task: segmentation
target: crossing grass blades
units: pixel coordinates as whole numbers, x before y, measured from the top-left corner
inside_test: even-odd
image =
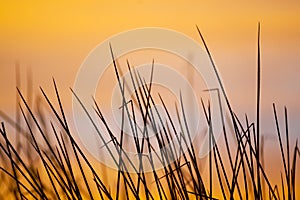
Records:
[[[173,120],[163,99],[160,95],[161,103],[171,126],[166,125],[161,117],[155,121],[154,114],[159,115],[151,92],[153,72],[155,65],[153,60],[150,84],[147,84],[139,72],[127,63],[133,85],[142,85],[135,89],[135,96],[139,110],[142,114],[144,127],[139,127],[147,135],[147,122],[155,129],[155,141],[161,148],[171,143],[169,151],[162,151],[160,157],[164,167],[158,171],[154,168],[152,156],[147,157],[154,171],[145,173],[143,169],[143,159],[140,155],[140,165],[138,169],[133,167],[124,149],[124,132],[118,133],[119,138],[112,132],[95,99],[93,107],[100,123],[104,125],[111,141],[102,140],[119,170],[109,175],[112,181],[105,177],[106,169],[92,162],[76,142],[70,129],[55,80],[53,78],[53,83],[56,99],[51,101],[45,90],[40,88],[43,99],[38,101],[34,108],[30,97],[27,101],[18,87],[17,92],[19,102],[15,120],[1,111],[0,142],[0,199],[135,199],[215,199],[219,198],[226,199],[296,199],[300,194],[296,190],[296,178],[297,160],[300,154],[297,140],[294,145],[289,142],[288,113],[284,107],[284,119],[285,123],[284,132],[279,125],[279,120],[276,107],[273,103],[274,118],[279,146],[284,172],[278,171],[281,176],[281,185],[272,184],[262,162],[262,152],[263,146],[259,123],[260,111],[260,29],[258,35],[257,86],[257,109],[256,122],[249,122],[248,117],[241,119],[237,117],[230,104],[221,82],[221,90],[216,92],[225,97],[227,110],[230,116],[228,120],[233,128],[229,130],[223,123],[223,140],[216,141],[211,120],[211,107],[209,102],[201,102],[208,130],[210,145],[214,144],[208,155],[208,181],[204,181],[203,175],[200,169],[202,162],[198,159],[194,144],[198,141],[192,141],[185,117],[185,105],[181,102],[184,97],[180,96],[180,105],[176,106],[177,118]],[[128,103],[124,96],[126,82],[120,76],[119,69],[111,47],[111,53],[116,76],[123,99],[122,117],[138,111],[133,110],[132,102]],[[152,142],[146,137],[140,139],[133,137],[136,150],[141,156],[146,149],[150,152],[155,153]],[[101,131],[85,107],[91,105],[84,105],[76,94],[71,88],[72,92],[101,138]],[[220,81],[214,62],[200,31],[197,26],[198,31],[217,76]],[[51,121],[41,110],[43,100],[55,119]],[[186,146],[191,145],[186,152],[173,147],[174,139]],[[229,147],[228,134],[234,135],[235,148]],[[111,142],[118,153],[117,158],[108,147],[107,142]],[[170,159],[174,158],[179,152],[181,157],[170,164],[166,165]],[[136,120],[133,116],[132,123],[133,130],[137,130]],[[181,130],[176,130],[174,125],[175,121],[180,123]],[[220,145],[225,145],[226,151],[220,151]],[[134,168],[134,173],[127,172],[128,167]],[[8,131],[7,125],[13,126],[14,131]],[[216,187],[222,192],[216,196]],[[17,137],[11,137],[15,132]],[[224,163],[229,160],[229,166]],[[175,138],[170,137],[175,134]]]

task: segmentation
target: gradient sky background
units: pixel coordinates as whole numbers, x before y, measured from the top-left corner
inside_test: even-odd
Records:
[[[38,86],[42,86],[47,91],[52,91],[52,75],[57,80],[66,108],[70,110],[71,106],[71,94],[68,88],[73,85],[77,72],[84,59],[95,46],[112,35],[131,29],[152,26],[172,29],[183,33],[200,42],[195,25],[199,26],[205,38],[221,74],[232,105],[239,116],[243,117],[244,113],[248,113],[251,120],[255,120],[256,88],[256,69],[257,23],[261,22],[262,87],[262,131],[267,134],[274,135],[274,122],[272,114],[272,103],[276,102],[281,116],[284,104],[289,108],[290,124],[292,139],[299,137],[300,123],[300,76],[300,1],[234,1],[220,2],[216,1],[176,0],[161,1],[157,0],[93,1],[53,1],[49,2],[41,1],[11,1],[1,1],[0,16],[0,109],[9,113],[13,113],[15,108],[15,63],[20,63],[21,68],[22,82],[24,86],[28,69],[32,71],[34,92],[38,92]],[[269,146],[278,143],[275,139],[270,142]]]
[[[197,1],[132,1],[87,1],[83,3],[78,1],[60,2],[53,1],[48,3],[37,1],[2,1],[0,11],[0,55],[1,77],[0,92],[7,94],[2,97],[0,102],[2,107],[6,108],[10,107],[14,93],[14,79],[15,71],[14,67],[16,60],[20,63],[24,77],[26,70],[30,68],[33,74],[34,85],[47,86],[53,75],[64,89],[73,85],[76,73],[84,59],[95,46],[105,39],[120,32],[135,28],[154,26],[173,29],[187,35],[200,42],[195,26],[197,23],[205,37],[221,73],[232,101],[238,101],[238,108],[247,108],[255,103],[256,43],[257,22],[262,22],[262,72],[263,102],[266,101],[266,105],[270,102],[277,101],[288,106],[293,110],[298,108],[297,103],[300,96],[300,90],[297,83],[299,71],[300,27],[300,3],[296,1],[272,1],[261,3],[254,1],[246,3],[231,1],[225,3]]]

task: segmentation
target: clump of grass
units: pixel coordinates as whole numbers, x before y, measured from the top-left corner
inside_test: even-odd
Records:
[[[273,103],[274,118],[284,171],[281,175],[281,185],[272,184],[264,168],[262,155],[263,143],[259,122],[260,110],[260,47],[258,38],[257,111],[256,123],[249,121],[246,114],[244,125],[234,112],[231,106],[217,72],[211,55],[202,35],[198,29],[199,33],[220,83],[221,91],[217,90],[218,96],[223,95],[226,101],[226,108],[230,111],[229,120],[231,128],[226,126],[221,112],[223,127],[223,140],[216,141],[212,121],[211,105],[201,100],[202,106],[208,128],[210,151],[208,157],[208,181],[204,181],[204,176],[200,168],[202,164],[196,154],[196,141],[192,141],[186,120],[183,102],[184,97],[180,96],[180,105],[176,105],[177,119],[172,118],[162,96],[158,95],[166,114],[168,123],[164,123],[164,119],[159,114],[151,92],[153,72],[155,65],[153,60],[150,84],[146,83],[137,70],[127,63],[132,83],[134,85],[136,102],[125,100],[125,82],[120,76],[119,69],[111,47],[111,53],[116,76],[122,96],[122,128],[124,124],[124,116],[131,118],[131,129],[136,134],[133,138],[136,151],[140,156],[138,169],[131,163],[124,149],[124,132],[116,133],[112,132],[96,100],[94,99],[94,110],[110,137],[108,142],[101,136],[101,132],[97,125],[75,92],[71,89],[74,96],[80,104],[103,143],[118,169],[111,177],[110,182],[104,177],[105,169],[97,167],[88,157],[77,143],[71,130],[61,101],[58,88],[53,78],[53,82],[58,108],[49,98],[46,92],[40,87],[41,93],[50,110],[55,117],[55,121],[47,121],[47,116],[43,115],[38,108],[36,114],[31,105],[31,100],[26,100],[21,91],[17,89],[19,104],[16,120],[12,119],[4,113],[0,113],[5,122],[1,122],[0,156],[1,162],[0,171],[1,199],[9,197],[17,199],[156,199],[216,199],[216,190],[221,190],[220,199],[297,199],[296,179],[297,159],[300,154],[297,140],[292,152],[290,148],[287,108],[284,109],[285,131],[286,145],[283,141],[276,108]],[[148,133],[147,127],[149,123],[155,132],[155,143],[161,148],[170,144],[170,149],[161,151],[160,160],[164,167],[159,170],[155,169],[152,155],[156,154],[153,141],[151,142],[148,137],[137,138],[137,129],[141,130],[145,137]],[[135,117],[133,103],[138,105],[139,111],[142,115],[144,127],[138,127]],[[143,169],[145,163],[143,155],[146,150],[151,154],[145,156],[154,171],[145,173]],[[15,143],[6,127],[8,123],[15,128],[17,138]],[[228,139],[228,134],[233,134],[236,146],[231,149]],[[169,160],[176,157],[181,154],[180,158],[169,164]],[[191,144],[187,151],[183,151],[182,147]],[[133,168],[135,173],[128,173],[127,168]],[[180,126],[180,131],[174,127],[177,121]],[[113,143],[114,150],[108,147],[108,143]],[[175,147],[175,141],[180,144],[179,149]],[[225,151],[221,151],[221,145],[225,145]],[[112,151],[116,151],[118,156],[113,155]],[[154,115],[159,115],[156,121]],[[138,89],[135,85],[142,85]]]

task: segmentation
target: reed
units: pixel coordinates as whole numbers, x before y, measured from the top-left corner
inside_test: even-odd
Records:
[[[163,106],[167,119],[163,119],[158,112],[152,92],[152,83],[155,64],[153,59],[150,83],[146,83],[139,73],[128,61],[127,65],[135,92],[134,100],[127,102],[124,93],[127,84],[120,75],[119,67],[114,57],[112,47],[111,52],[114,69],[122,97],[122,128],[124,124],[125,115],[129,119],[132,132],[137,134],[137,129],[141,130],[144,136],[142,140],[132,136],[136,151],[140,156],[138,169],[133,165],[124,149],[124,132],[114,133],[110,128],[96,100],[93,106],[99,121],[105,128],[110,137],[110,141],[105,141],[97,124],[93,119],[88,111],[79,98],[71,88],[72,93],[82,107],[102,142],[119,170],[111,172],[109,181],[104,177],[105,169],[96,166],[84,152],[76,141],[68,123],[57,85],[53,78],[53,85],[57,102],[52,102],[46,92],[40,87],[41,93],[47,105],[47,109],[55,116],[55,121],[49,119],[38,109],[33,109],[31,97],[26,99],[20,89],[19,73],[17,69],[17,105],[18,109],[15,120],[0,111],[1,120],[0,159],[0,199],[134,199],[267,199],[296,199],[300,195],[297,184],[296,175],[299,166],[297,160],[300,154],[297,140],[293,145],[289,139],[288,116],[288,109],[284,107],[284,129],[280,128],[276,106],[273,104],[274,119],[280,151],[280,155],[275,155],[281,158],[284,172],[278,166],[278,174],[281,174],[281,185],[274,184],[266,172],[263,160],[263,136],[260,132],[260,70],[260,28],[258,29],[257,64],[257,95],[256,122],[250,122],[246,114],[244,119],[239,119],[232,108],[219,77],[212,56],[198,27],[198,31],[222,88],[216,91],[220,100],[220,95],[224,95],[226,102],[226,109],[230,114],[228,120],[224,119],[224,114],[220,108],[223,126],[223,136],[221,140],[216,140],[212,120],[211,106],[209,102],[201,101],[209,136],[210,151],[208,155],[208,181],[206,181],[200,166],[205,164],[197,156],[196,150],[197,138],[192,140],[187,121],[185,108],[182,95],[178,106],[176,103],[177,119],[172,118],[163,97],[159,95],[160,102]],[[156,153],[154,147],[154,142],[149,140],[147,127],[149,123],[155,132],[155,144],[162,148],[170,143],[170,149],[161,151],[160,160],[164,167],[159,170],[155,169],[152,155]],[[145,173],[143,169],[145,161],[145,156],[154,171]],[[142,113],[143,127],[137,126],[135,113]],[[229,134],[233,135],[235,147],[231,149],[228,138]],[[170,164],[165,164],[178,155],[182,156]],[[143,156],[145,149],[153,154]],[[128,173],[127,168],[133,168],[135,173]],[[175,129],[175,123],[179,123],[181,130]],[[9,131],[6,126],[11,125],[15,131]],[[183,146],[192,145],[184,152]],[[115,149],[109,148],[108,143],[112,143]],[[175,141],[180,144],[179,149],[175,147]],[[38,100],[36,108],[41,107]],[[138,111],[134,108],[133,104],[137,105]],[[225,127],[225,120],[230,126]],[[113,151],[117,152],[118,156],[113,155]],[[158,120],[153,116],[158,114]],[[15,132],[16,137],[10,137]],[[218,195],[216,190],[221,190]],[[225,151],[221,151],[222,145]]]

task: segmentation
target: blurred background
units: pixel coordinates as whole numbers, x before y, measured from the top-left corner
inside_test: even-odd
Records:
[[[13,117],[16,107],[15,101],[16,95],[16,65],[19,66],[19,72],[21,79],[21,90],[25,93],[32,89],[34,95],[40,94],[39,86],[43,87],[50,95],[54,94],[52,84],[52,76],[56,79],[66,111],[70,114],[72,97],[69,87],[73,86],[78,71],[83,61],[92,49],[104,40],[120,32],[136,28],[149,27],[160,27],[176,30],[202,43],[196,29],[196,24],[200,28],[221,74],[232,106],[237,115],[242,118],[246,112],[251,121],[255,121],[256,100],[257,24],[261,21],[261,61],[262,65],[261,110],[261,132],[269,138],[265,142],[265,149],[267,160],[273,168],[268,169],[269,174],[276,180],[280,178],[275,170],[278,162],[274,156],[272,146],[277,146],[277,142],[272,106],[272,102],[276,103],[280,116],[283,120],[283,105],[288,107],[289,124],[292,146],[299,135],[300,125],[300,83],[299,79],[300,71],[300,1],[294,1],[229,1],[220,3],[219,1],[182,0],[162,1],[155,0],[93,1],[25,1],[1,1],[0,14],[0,109]],[[32,77],[32,82],[28,82],[28,75]]]

